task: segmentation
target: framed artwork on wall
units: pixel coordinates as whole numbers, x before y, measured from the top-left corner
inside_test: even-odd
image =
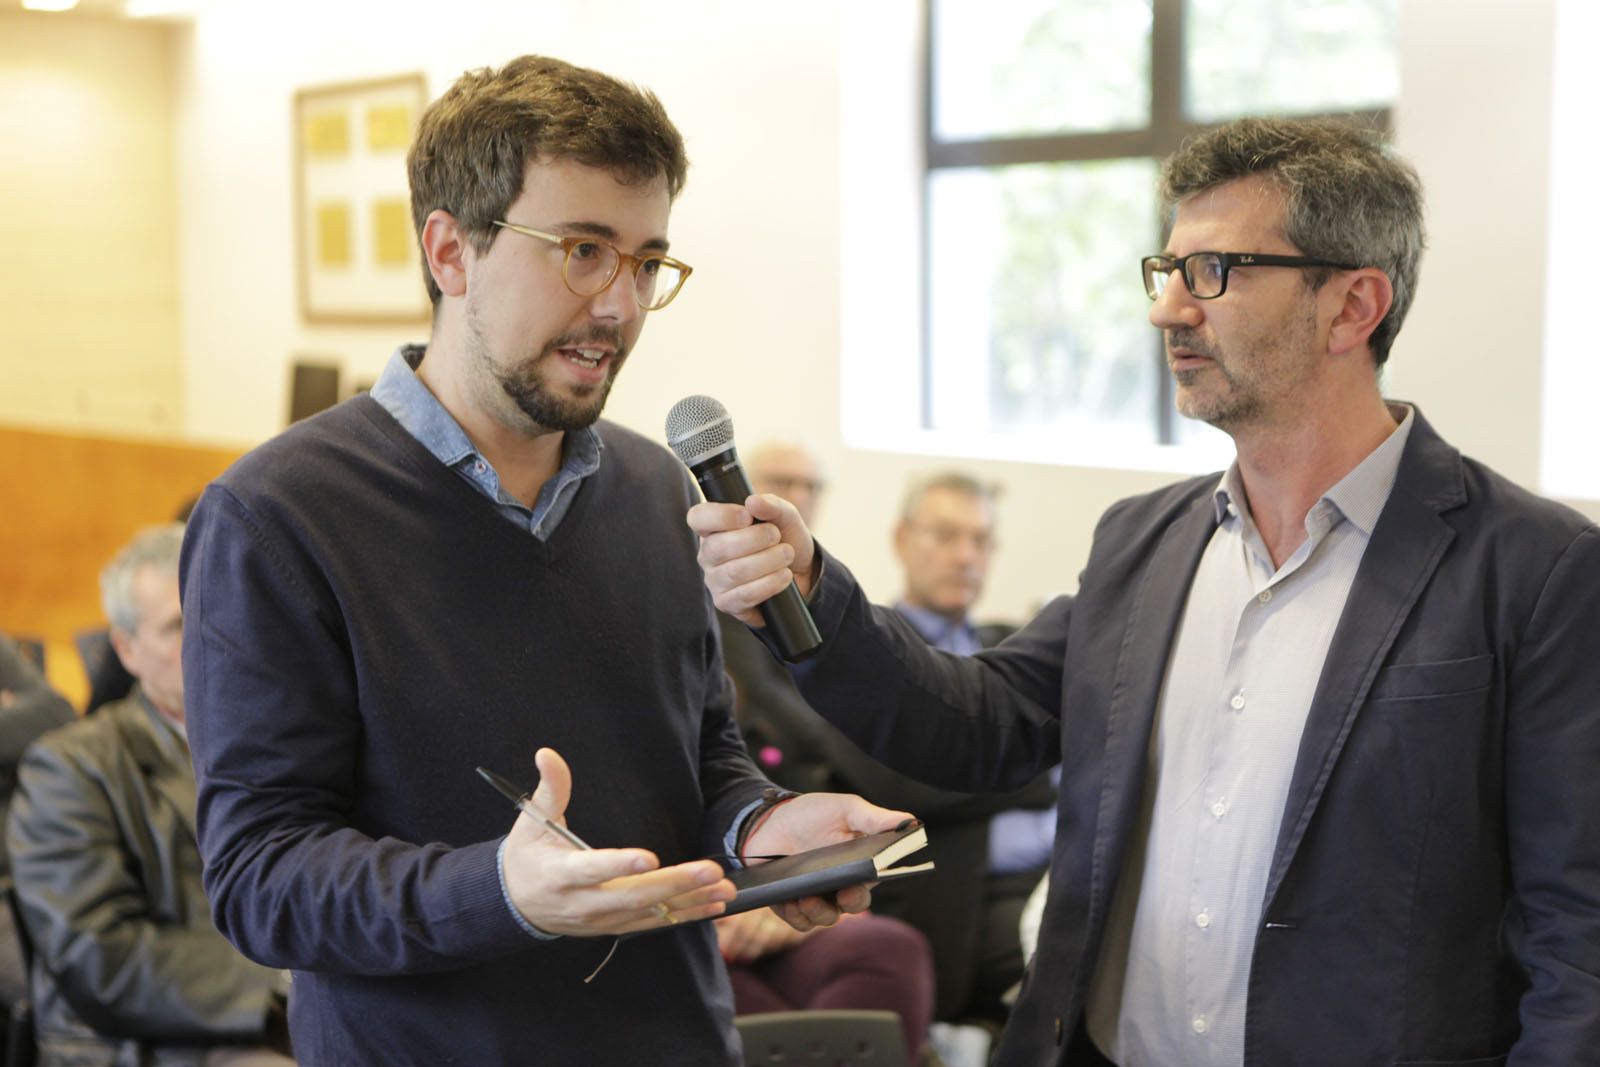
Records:
[[[382,323],[427,321],[429,309],[410,213],[405,157],[427,99],[425,76],[415,74],[303,89],[294,94],[294,124],[299,308],[304,321],[316,323]]]

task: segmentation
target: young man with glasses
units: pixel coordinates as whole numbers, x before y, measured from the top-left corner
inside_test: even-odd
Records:
[[[1371,136],[1341,123],[1244,119],[1195,138],[1166,162],[1162,187],[1173,221],[1166,250],[1143,263],[1153,325],[1162,331],[1180,412],[1225,429],[1238,447],[1231,469],[1116,504],[1101,520],[1076,596],[1056,601],[1002,647],[969,658],[938,654],[866,600],[842,563],[820,551],[792,511],[768,500],[696,507],[689,515],[717,606],[743,617],[792,577],[808,595],[825,644],[799,672],[807,699],[865,747],[899,769],[952,789],[1011,788],[1059,757],[1062,795],[1038,953],[1000,1049],[1000,1063],[1345,1067],[1407,1063],[1600,1063],[1600,760],[1600,528],[1569,509],[1533,496],[1447,445],[1412,405],[1384,399],[1378,378],[1414,292],[1424,233],[1418,177]],[[788,550],[768,545],[744,513],[779,524]]]
[[[219,928],[252,958],[295,971],[289,1015],[297,1054],[306,1064],[739,1063],[732,1004],[711,924],[733,891],[713,854],[778,854],[892,826],[905,817],[847,796],[778,794],[750,761],[736,729],[711,610],[680,515],[697,494],[683,466],[662,447],[599,418],[611,385],[639,339],[647,312],[668,306],[690,269],[667,254],[669,209],[686,176],[682,139],[653,95],[557,60],[525,56],[497,70],[470,71],[426,111],[408,159],[413,210],[435,312],[428,345],[402,347],[369,394],[305,421],[245,457],[207,490],[191,517],[184,558],[185,670],[208,886]],[[538,786],[532,801],[594,848],[581,850],[530,813],[519,816],[473,772],[480,765]],[[866,907],[865,889],[785,906],[785,917],[802,929]]]

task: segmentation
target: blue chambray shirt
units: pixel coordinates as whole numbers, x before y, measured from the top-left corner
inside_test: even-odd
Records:
[[[592,427],[566,433],[562,464],[556,475],[544,484],[532,510],[503,489],[495,469],[475,447],[467,434],[413,371],[425,355],[425,345],[401,345],[391,357],[371,391],[371,396],[430,452],[492,500],[502,515],[541,541],[547,540],[570,508],[582,481],[599,469],[603,444]]]

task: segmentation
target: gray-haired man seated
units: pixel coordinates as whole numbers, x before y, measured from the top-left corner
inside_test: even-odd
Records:
[[[142,531],[108,566],[100,578],[114,649],[138,682],[129,696],[41,737],[23,754],[7,833],[18,900],[34,949],[31,983],[43,1067],[123,1063],[252,1067],[293,1064],[271,1045],[287,1051],[282,973],[247,960],[215,930],[204,893],[195,830],[196,788],[185,736],[177,566],[183,526],[175,524]]]

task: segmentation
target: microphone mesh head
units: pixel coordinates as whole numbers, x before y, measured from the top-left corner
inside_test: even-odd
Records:
[[[668,445],[683,463],[690,466],[730,448],[733,443],[733,428],[731,418],[722,404],[713,398],[701,394],[684,398],[674,405],[667,417],[665,429]]]

